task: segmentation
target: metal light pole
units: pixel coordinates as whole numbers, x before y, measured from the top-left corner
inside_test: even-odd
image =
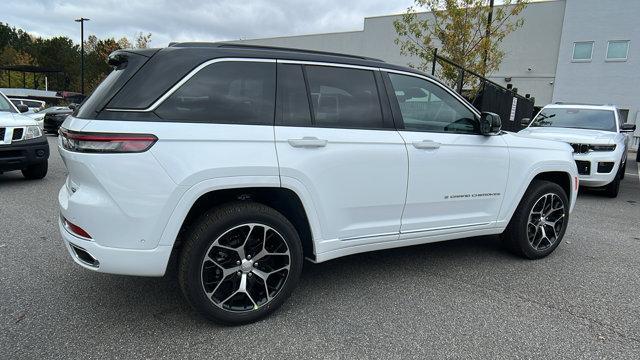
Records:
[[[487,22],[486,27],[485,36],[487,40],[485,41],[489,42],[491,33],[490,33],[493,14],[494,4],[494,0],[490,0],[490,5],[489,3],[490,10],[488,14]],[[483,69],[482,67],[483,72],[482,75],[486,77],[486,72],[489,48],[487,47],[486,47],[484,52],[483,59]]]
[[[84,36],[83,25],[85,21],[89,21],[91,19],[81,17],[81,18],[76,19],[73,21],[78,22],[81,24],[81,92],[84,96]]]

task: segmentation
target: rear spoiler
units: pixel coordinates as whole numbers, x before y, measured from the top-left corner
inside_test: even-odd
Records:
[[[148,58],[152,57],[156,52],[160,50],[158,47],[153,49],[129,49],[117,50],[111,53],[107,59],[107,63],[111,66],[120,69],[125,67],[129,57],[133,55],[142,56]]]

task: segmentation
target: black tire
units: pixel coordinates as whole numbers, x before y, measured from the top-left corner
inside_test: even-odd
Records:
[[[294,226],[280,212],[262,204],[251,202],[233,202],[210,210],[200,217],[188,233],[179,259],[178,278],[184,295],[191,306],[209,320],[226,325],[236,325],[254,322],[268,315],[284,303],[298,283],[302,268],[303,256],[300,238]],[[233,249],[247,250],[247,256],[252,251],[248,243],[254,227],[246,224],[264,224],[262,248],[266,249],[268,231],[272,231],[277,241],[287,243],[289,259],[289,268],[283,280],[279,280],[278,289],[269,300],[269,283],[265,281],[259,284],[266,290],[265,301],[259,308],[252,295],[236,294],[250,301],[255,307],[238,310],[224,309],[225,301],[214,302],[205,292],[205,277],[207,269],[215,268],[215,276],[221,276],[212,292],[214,299],[221,283],[242,284],[239,279],[244,276],[245,286],[249,286],[252,271],[246,274],[237,266],[228,266],[231,271],[229,275],[219,275],[227,266],[220,266],[216,262],[205,260],[205,255],[212,255],[215,251],[228,253],[222,257],[216,257],[216,261],[226,261],[230,265],[234,260],[227,250],[214,245],[223,238],[234,231],[244,231],[244,226],[248,227],[245,243]],[[262,277],[254,275],[252,282],[253,290]],[[275,272],[266,276],[269,281]],[[254,263],[254,267],[266,265]],[[242,259],[242,267],[246,260]],[[263,260],[269,258],[268,254]]]
[[[616,198],[618,196],[621,179],[620,172],[618,172],[615,177],[613,181],[604,187],[604,194],[608,197],[612,198]]]
[[[623,180],[625,176],[626,166],[626,160],[625,158],[623,162],[621,162],[620,173],[620,177],[619,175],[620,180]]]
[[[512,252],[519,256],[529,259],[539,259],[547,256],[553,252],[561,242],[567,227],[569,216],[569,202],[566,194],[562,187],[555,183],[541,180],[534,180],[525,193],[512,217],[510,222],[502,236],[505,244]],[[531,226],[536,230],[534,237],[538,234],[538,226],[530,225],[529,220],[535,205],[537,209],[544,196],[549,196],[549,194],[553,194],[558,197],[550,197],[554,200],[561,201],[563,209],[563,215],[561,218],[558,213],[553,214],[559,219],[563,218],[556,231],[554,226],[555,239],[551,244],[550,240],[545,242],[549,242],[548,247],[542,247],[542,239],[537,248],[529,241]]]
[[[48,171],[48,160],[40,163],[32,165],[22,170],[22,173],[25,178],[31,180],[41,179],[45,177]]]

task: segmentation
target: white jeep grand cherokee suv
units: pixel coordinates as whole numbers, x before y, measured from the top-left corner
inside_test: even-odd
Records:
[[[59,149],[70,175],[59,193],[60,231],[72,258],[83,267],[100,272],[146,276],[163,276],[171,257],[178,262],[179,281],[187,301],[207,318],[226,324],[246,323],[261,318],[282,304],[297,284],[305,257],[316,263],[361,252],[481,235],[502,234],[511,250],[531,260],[549,255],[560,243],[576,200],[577,172],[569,144],[533,139],[501,131],[498,115],[479,112],[457,94],[424,73],[363,57],[284,49],[222,44],[182,43],[165,48],[113,52],[108,61],[115,69],[61,129]]]
[[[537,115],[527,128],[520,131],[521,134],[536,138],[557,140],[567,142],[573,147],[575,160],[578,168],[580,185],[588,187],[604,187],[605,194],[610,197],[617,197],[619,190],[620,180],[624,178],[629,138],[627,134],[635,131],[635,125],[623,123],[621,115],[615,106],[607,105],[591,105],[558,103],[545,106]]]

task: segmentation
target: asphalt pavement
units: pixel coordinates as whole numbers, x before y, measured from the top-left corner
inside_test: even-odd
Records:
[[[224,327],[209,323],[192,311],[183,299],[173,273],[161,278],[142,278],[99,274],[85,270],[74,264],[63,246],[57,227],[57,194],[66,174],[55,146],[55,138],[49,138],[52,151],[48,176],[41,181],[25,181],[19,172],[0,174],[0,359],[88,359],[181,358],[205,359],[319,358],[340,359],[385,358],[554,359],[640,359],[640,184],[637,167],[631,156],[618,199],[610,199],[591,191],[581,191],[564,240],[552,256],[536,261],[520,260],[502,249],[497,237],[472,238],[350,256],[320,264],[306,263],[299,287],[281,309],[263,321],[246,326]]]

